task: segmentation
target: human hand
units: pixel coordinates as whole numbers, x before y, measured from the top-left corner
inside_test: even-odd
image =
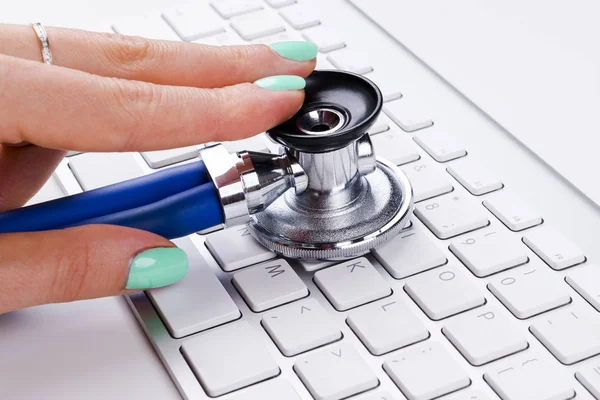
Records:
[[[30,26],[0,25],[0,212],[22,206],[37,192],[69,150],[89,152],[119,152],[160,150],[216,141],[235,140],[255,135],[291,117],[300,107],[304,98],[304,78],[314,70],[316,49],[311,43],[287,42],[269,46],[261,45],[214,47],[191,43],[155,41],[139,38],[58,28],[47,28],[54,65],[42,64],[39,41]],[[0,235],[0,313],[46,303],[62,302],[116,295],[172,284],[185,276],[188,269],[187,255],[170,241],[148,232],[118,226],[91,225],[54,231]]]

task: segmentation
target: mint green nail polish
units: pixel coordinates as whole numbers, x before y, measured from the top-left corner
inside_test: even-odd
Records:
[[[290,75],[281,75],[277,76],[272,76],[263,78],[256,81],[253,83],[263,88],[271,90],[297,90],[304,89],[306,82],[302,77]]]
[[[318,51],[317,46],[313,43],[309,42],[297,41],[287,41],[285,42],[280,42],[271,44],[270,47],[282,57],[293,60],[298,61],[305,61],[310,60],[316,57]]]
[[[169,285],[179,281],[187,274],[189,268],[187,255],[184,251],[175,247],[173,248],[157,248],[144,251],[138,254],[133,260],[131,264],[126,289],[149,289]]]

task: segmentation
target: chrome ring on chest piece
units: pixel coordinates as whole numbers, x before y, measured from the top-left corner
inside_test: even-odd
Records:
[[[285,257],[309,260],[341,260],[363,255],[398,234],[407,224],[414,207],[412,189],[406,176],[397,166],[376,156],[368,132],[381,112],[382,96],[380,90],[369,80],[359,75],[340,71],[315,71],[307,79],[304,105],[291,119],[265,133],[282,147],[279,155],[243,152],[229,156],[224,148],[214,147],[203,150],[203,158],[219,192],[226,220],[235,224],[247,221],[250,233],[263,246]]]

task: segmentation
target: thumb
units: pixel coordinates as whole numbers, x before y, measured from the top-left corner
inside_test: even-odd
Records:
[[[134,291],[169,285],[182,279],[188,272],[188,261],[186,253],[164,238],[145,231],[110,225],[90,225],[61,230],[41,232],[6,234],[0,236],[0,314],[21,308],[48,303],[65,302],[124,294]]]

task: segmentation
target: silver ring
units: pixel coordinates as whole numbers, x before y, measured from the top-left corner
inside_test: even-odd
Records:
[[[44,64],[52,64],[52,55],[50,49],[48,37],[47,33],[44,27],[41,23],[38,22],[31,24],[40,42],[41,46],[41,51]]]

